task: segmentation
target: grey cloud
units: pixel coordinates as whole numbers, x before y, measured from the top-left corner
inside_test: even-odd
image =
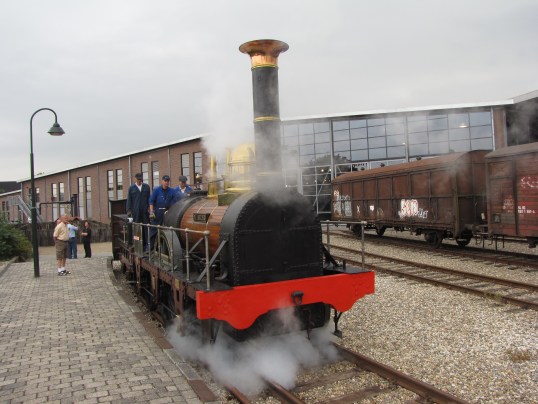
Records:
[[[530,0],[503,1],[495,0],[433,2],[424,0],[371,2],[343,1],[273,1],[270,6],[263,1],[206,2],[148,1],[136,0],[77,2],[65,0],[34,1],[20,0],[3,3],[0,25],[2,63],[0,67],[0,139],[0,181],[27,178],[29,170],[29,118],[40,107],[54,108],[67,134],[59,139],[51,139],[46,133],[52,122],[52,115],[42,112],[34,118],[36,171],[53,171],[214,130],[221,133],[250,126],[252,118],[251,77],[249,59],[238,51],[240,43],[259,38],[275,38],[289,43],[291,49],[280,57],[280,95],[281,117],[287,117],[390,108],[501,100],[538,89],[538,55],[532,46],[532,39],[538,37],[534,16],[538,15],[538,3]]]

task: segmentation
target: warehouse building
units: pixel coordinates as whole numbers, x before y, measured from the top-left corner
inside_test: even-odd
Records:
[[[407,161],[450,153],[477,150],[492,150],[507,146],[538,141],[538,90],[509,100],[491,103],[439,106],[393,110],[370,111],[347,114],[298,118],[283,120],[282,133],[283,163],[287,186],[295,187],[311,201],[318,214],[330,214],[330,183],[333,178],[344,172],[397,164]]]

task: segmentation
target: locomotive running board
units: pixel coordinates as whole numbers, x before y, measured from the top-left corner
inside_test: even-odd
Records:
[[[336,310],[342,312],[349,310],[355,302],[366,295],[374,293],[374,271],[368,271],[354,274],[344,273],[310,278],[234,287],[228,290],[214,291],[196,291],[197,317],[202,320],[213,319],[225,321],[236,329],[245,329],[251,326],[258,317],[272,310],[297,306],[297,292],[302,292],[301,305],[317,303],[324,303],[330,305]]]

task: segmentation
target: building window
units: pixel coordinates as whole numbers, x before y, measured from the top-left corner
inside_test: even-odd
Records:
[[[65,187],[63,182],[60,182],[59,185],[59,196],[58,194],[59,201],[65,201]]]
[[[159,162],[157,161],[153,161],[155,162],[151,162],[152,177],[153,183],[153,187],[155,187],[159,186],[160,182],[159,173]]]
[[[7,221],[9,222],[10,220],[9,204],[8,201],[2,201],[2,209],[1,216],[2,220]]]
[[[186,154],[181,154],[181,175],[187,177],[188,183],[191,183],[190,174],[190,157],[188,153],[184,153]]]
[[[84,178],[82,177],[78,177],[77,181],[78,193],[78,213],[80,218],[84,220],[86,218],[85,205],[85,195]]]
[[[92,213],[91,192],[91,177],[87,176],[86,179],[85,190],[86,188],[86,215],[87,219],[91,219],[92,217]]]
[[[117,169],[116,172],[117,195],[117,199],[123,199],[123,178],[122,169]]]
[[[151,185],[149,181],[149,167],[148,163],[144,162],[146,163],[141,163],[141,171],[143,178],[143,182],[149,184],[151,188]]]
[[[56,202],[58,201],[58,186],[56,183],[52,183],[51,186],[51,202]],[[52,212],[53,220],[55,220],[59,217],[58,215],[59,211],[58,208],[59,204],[53,203],[52,206]]]
[[[114,183],[113,170],[107,170],[107,184],[108,198],[109,200],[113,200],[114,198]]]
[[[194,161],[194,184],[198,186],[203,182],[203,178],[202,157],[202,153],[200,152],[195,152],[193,153]]]
[[[58,198],[59,202],[65,202],[65,186],[63,182],[61,182],[57,185],[59,185],[58,190],[59,188],[59,193]],[[59,204],[60,210],[60,215],[62,215],[66,214],[65,206],[67,205],[63,204]]]

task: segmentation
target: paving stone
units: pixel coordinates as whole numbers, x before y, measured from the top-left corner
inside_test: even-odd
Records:
[[[175,354],[172,359],[156,343],[115,288],[106,257],[99,257],[83,260],[69,260],[67,266],[72,273],[64,277],[57,277],[54,258],[47,255],[40,258],[40,277],[34,278],[33,262],[11,264],[5,272],[0,269],[0,321],[2,328],[0,335],[0,402],[17,402],[96,403],[100,402],[201,403],[195,392],[190,387],[184,374],[174,363],[185,365],[184,361]]]

